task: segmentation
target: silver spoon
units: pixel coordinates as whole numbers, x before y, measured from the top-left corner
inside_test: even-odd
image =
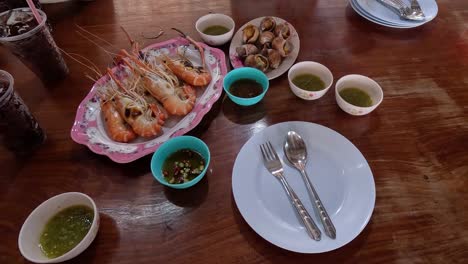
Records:
[[[293,166],[301,172],[304,181],[315,208],[316,211],[320,217],[322,224],[324,227],[326,235],[333,239],[337,238],[336,237],[336,230],[330,218],[315,189],[310,181],[306,171],[307,155],[307,149],[305,143],[299,134],[293,131],[289,131],[287,134],[286,141],[284,145],[284,152],[287,159]]]

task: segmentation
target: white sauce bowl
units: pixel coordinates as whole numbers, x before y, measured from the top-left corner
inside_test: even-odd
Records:
[[[341,109],[347,113],[352,115],[359,116],[365,115],[373,111],[379,106],[383,99],[383,91],[379,84],[373,80],[363,75],[352,74],[344,76],[338,80],[335,86],[335,95],[337,103]],[[364,91],[371,97],[372,103],[371,107],[362,107],[356,106],[347,102],[343,99],[339,93],[342,90],[346,88],[352,88],[350,87],[358,88]]]
[[[92,242],[96,236],[99,226],[99,212],[93,200],[88,195],[77,192],[68,192],[53,197],[40,204],[28,217],[24,223],[19,234],[18,244],[21,254],[29,261],[37,263],[56,263],[65,261],[75,257],[84,251]],[[90,229],[83,239],[72,249],[66,253],[56,258],[51,259],[45,256],[39,246],[40,237],[48,221],[59,212],[64,209],[76,205],[82,205],[87,206],[93,210],[94,214],[93,222]]]
[[[230,41],[233,35],[235,27],[235,23],[233,19],[227,15],[221,14],[209,14],[199,18],[196,22],[195,26],[197,31],[204,42],[210,45],[215,46],[219,46],[224,44]],[[211,26],[217,26],[224,26],[230,30],[228,32],[221,35],[209,35],[202,32],[206,29]]]
[[[297,96],[305,100],[315,100],[320,98],[328,91],[331,86],[333,82],[333,76],[330,70],[325,66],[319,63],[310,61],[305,61],[297,63],[290,68],[288,74],[289,85],[292,92]],[[325,84],[325,88],[321,90],[317,91],[310,91],[302,89],[296,86],[292,81],[295,77],[303,74],[312,74],[320,78]]]

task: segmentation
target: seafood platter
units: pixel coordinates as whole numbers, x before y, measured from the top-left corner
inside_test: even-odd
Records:
[[[232,40],[230,45],[229,54],[230,61],[234,68],[244,67],[244,66],[257,68],[265,73],[270,80],[280,76],[288,70],[294,63],[297,58],[300,47],[300,40],[297,32],[291,24],[284,20],[277,17],[268,16],[257,18],[245,24],[237,31]]]
[[[154,44],[140,50],[133,41],[131,51],[122,50],[119,55],[117,66],[111,69],[97,81],[79,106],[71,132],[72,139],[76,142],[87,146],[95,153],[105,155],[114,161],[120,163],[127,163],[154,152],[160,145],[169,139],[185,134],[196,126],[222,94],[222,81],[227,72],[226,62],[224,53],[220,50],[195,41],[189,37],[181,37]]]
[[[108,69],[105,74],[95,71],[98,76],[91,90],[79,105],[71,133],[72,140],[80,144],[85,145],[95,153],[107,156],[117,163],[128,163],[155,152],[161,145],[170,139],[185,134],[199,124],[203,117],[220,97],[223,90],[223,79],[227,72],[226,58],[223,51],[195,41],[181,32],[181,37],[153,44],[140,50],[137,42],[133,41],[124,29],[131,44],[131,50],[122,50],[117,54],[113,54],[115,67]],[[246,66],[256,68],[264,72],[269,79],[276,78],[285,72],[295,63],[300,47],[299,37],[293,26],[283,19],[275,17],[261,17],[251,21],[240,28],[232,39],[230,49],[230,60],[235,69]]]

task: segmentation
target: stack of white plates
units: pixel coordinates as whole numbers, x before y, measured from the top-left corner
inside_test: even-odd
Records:
[[[426,17],[426,19],[422,21],[411,21],[402,19],[394,12],[380,3],[376,0],[349,0],[351,7],[360,15],[366,19],[375,23],[381,25],[394,28],[411,28],[420,26],[430,21],[436,17],[438,10],[437,4],[435,0],[420,0],[418,1]],[[409,0],[402,0],[405,2],[410,6]]]

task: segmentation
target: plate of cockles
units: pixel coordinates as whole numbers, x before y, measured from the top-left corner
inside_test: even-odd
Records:
[[[299,53],[300,47],[300,41],[298,33],[290,23],[281,18],[269,16],[254,19],[242,26],[235,34],[231,42],[229,52],[229,56],[231,63],[234,68],[244,67],[244,66],[256,68],[264,72],[270,80],[278,77],[287,71],[294,63]]]

